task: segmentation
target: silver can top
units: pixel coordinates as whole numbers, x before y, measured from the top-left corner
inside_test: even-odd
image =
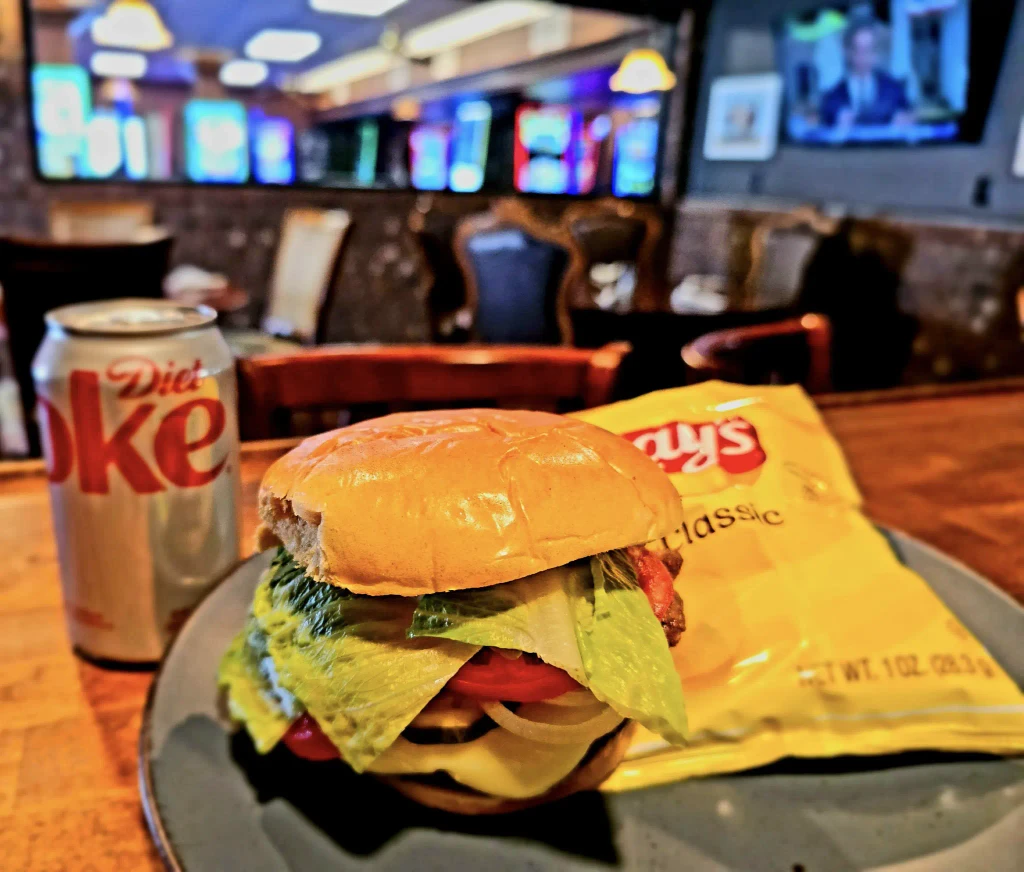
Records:
[[[47,312],[45,318],[48,326],[73,334],[95,336],[140,337],[171,334],[211,326],[216,322],[216,311],[206,306],[187,306],[171,300],[126,298],[106,301],[74,304],[57,308]]]

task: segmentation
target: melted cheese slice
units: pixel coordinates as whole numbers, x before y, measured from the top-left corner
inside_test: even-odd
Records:
[[[367,771],[383,775],[423,775],[443,771],[465,786],[490,795],[512,799],[529,798],[545,792],[571,773],[579,764],[589,749],[591,742],[567,745],[559,745],[526,740],[499,727],[471,742],[448,745],[417,745],[400,738],[371,764]],[[522,717],[550,723],[572,723],[580,717],[572,708],[540,704],[523,705],[518,712]]]

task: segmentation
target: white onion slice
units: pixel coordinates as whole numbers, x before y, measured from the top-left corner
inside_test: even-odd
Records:
[[[579,744],[591,742],[611,731],[622,721],[623,717],[609,707],[594,717],[581,723],[568,725],[541,723],[525,719],[512,712],[499,702],[482,702],[481,706],[490,718],[503,728],[517,736],[530,740],[550,744]]]

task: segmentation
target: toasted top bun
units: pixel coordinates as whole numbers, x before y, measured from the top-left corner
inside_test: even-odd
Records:
[[[261,544],[278,539],[314,578],[361,594],[416,596],[440,591],[484,587],[509,581],[609,550],[650,541],[674,532],[683,520],[679,495],[663,470],[629,442],[589,423],[537,411],[462,410],[396,414],[312,437],[274,463],[264,477],[260,490]]]

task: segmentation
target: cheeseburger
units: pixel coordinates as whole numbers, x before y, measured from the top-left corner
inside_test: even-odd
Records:
[[[545,413],[475,410],[396,414],[310,438],[269,467],[259,491],[260,545],[277,549],[259,584],[247,623],[224,656],[219,676],[232,718],[243,725],[262,754],[282,743],[296,756],[325,763],[339,758],[354,770],[378,776],[420,803],[461,813],[507,812],[599,785],[623,758],[635,721],[672,743],[683,743],[686,726],[680,682],[669,649],[684,628],[682,606],[673,584],[679,556],[643,547],[678,529],[683,518],[679,496],[663,471],[629,442],[588,423]]]

